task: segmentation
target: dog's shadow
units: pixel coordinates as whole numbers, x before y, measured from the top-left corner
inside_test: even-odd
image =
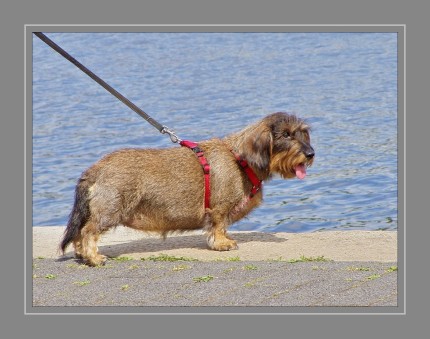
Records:
[[[112,258],[132,253],[158,253],[169,250],[188,249],[193,249],[203,251],[212,251],[207,247],[205,235],[182,235],[177,237],[172,236],[165,239],[159,238],[145,238],[124,243],[104,245],[99,245],[99,253],[100,253]],[[234,240],[236,240],[239,246],[244,243],[253,242],[267,242],[278,243],[287,241],[288,239],[278,237],[274,234],[270,233],[254,232],[246,232],[242,233],[234,233],[231,235]],[[73,253],[67,253],[64,257],[58,260],[69,260]]]

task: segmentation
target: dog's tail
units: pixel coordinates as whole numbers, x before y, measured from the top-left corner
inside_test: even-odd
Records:
[[[87,180],[80,178],[75,190],[75,198],[73,208],[70,214],[67,226],[62,240],[60,246],[61,251],[64,254],[67,247],[72,241],[78,237],[80,231],[83,227],[89,218],[90,214],[89,203],[89,184]]]

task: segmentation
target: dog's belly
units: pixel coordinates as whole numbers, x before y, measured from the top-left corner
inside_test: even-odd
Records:
[[[188,215],[182,215],[173,211],[158,209],[153,209],[149,211],[146,209],[140,209],[133,214],[133,215],[122,222],[126,226],[139,230],[150,232],[165,233],[173,231],[183,231],[199,229],[205,227],[205,218],[204,213],[191,213]]]

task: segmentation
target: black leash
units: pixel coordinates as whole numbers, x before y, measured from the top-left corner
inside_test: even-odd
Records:
[[[91,71],[74,58],[54,42],[41,32],[33,32],[36,36],[61,55],[77,67],[118,99],[138,114],[158,130],[160,133],[169,135],[172,142],[175,143],[182,141],[177,135],[166,126],[162,125],[151,117],[141,109],[120,93]]]

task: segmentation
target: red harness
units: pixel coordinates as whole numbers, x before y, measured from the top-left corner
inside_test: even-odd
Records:
[[[205,208],[210,208],[210,165],[204,155],[204,152],[200,148],[197,143],[185,140],[181,140],[180,143],[181,146],[186,147],[190,149],[194,152],[198,159],[202,167],[204,174],[205,185],[204,204]],[[242,168],[248,177],[251,182],[253,186],[250,193],[249,198],[251,198],[260,190],[262,185],[262,181],[260,180],[252,169],[248,164],[247,161],[236,154],[232,151],[238,163]]]
[[[190,149],[194,152],[198,159],[202,167],[204,173],[205,189],[204,199],[205,203],[205,208],[209,208],[210,206],[210,166],[207,160],[204,155],[204,153],[199,147],[197,143],[185,140],[181,140],[179,145],[186,147]]]
[[[252,184],[253,185],[250,193],[249,198],[251,198],[260,190],[262,185],[262,181],[260,180],[252,169],[248,164],[246,160],[242,158],[237,154],[235,154],[232,150],[232,152],[236,159],[238,163],[242,168],[245,172]]]

